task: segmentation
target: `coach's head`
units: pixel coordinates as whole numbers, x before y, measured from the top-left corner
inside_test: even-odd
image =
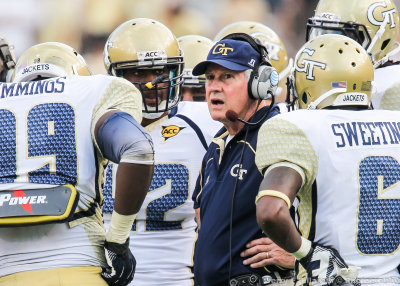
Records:
[[[230,134],[236,134],[243,126],[243,122],[229,120],[233,114],[244,120],[248,121],[258,109],[268,104],[261,99],[268,99],[272,97],[278,83],[278,75],[274,68],[272,68],[267,57],[267,52],[250,35],[239,33],[235,34],[231,34],[215,44],[210,50],[206,60],[196,65],[193,70],[193,75],[198,75],[205,74],[206,80],[206,98],[211,116],[215,120],[221,121],[228,130]],[[228,110],[234,111],[228,113],[228,118],[226,114]]]

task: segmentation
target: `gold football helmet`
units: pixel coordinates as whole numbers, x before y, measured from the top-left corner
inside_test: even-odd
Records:
[[[75,50],[71,47],[65,44],[57,42],[47,42],[35,45],[26,50],[18,59],[14,73],[12,77],[12,82],[31,81],[62,76],[77,75],[86,76],[91,74],[91,73],[83,57]]]
[[[179,45],[183,52],[185,67],[183,75],[184,81],[183,86],[196,87],[201,87],[205,85],[205,75],[198,76],[194,76],[192,73],[193,68],[199,63],[206,60],[208,54],[214,43],[209,39],[205,37],[197,35],[187,35],[177,38]]]
[[[307,33],[306,40],[312,39],[321,34],[332,33],[345,35],[355,40],[365,48],[371,55],[371,59],[376,67],[384,63],[388,60],[388,55],[392,50],[392,54],[397,53],[399,49],[393,50],[396,43],[399,31],[399,18],[397,9],[392,0],[320,0],[315,11],[315,16],[309,19],[307,25]]]
[[[141,92],[143,97],[143,112],[159,114],[168,110],[174,107],[179,103],[180,95],[180,87],[184,81],[182,77],[184,65],[182,53],[175,37],[171,31],[163,24],[155,20],[147,18],[138,18],[124,22],[111,33],[105,45],[104,52],[104,63],[107,70],[110,75],[123,77],[126,70],[150,69],[168,69],[168,76],[159,76],[151,82],[133,81],[132,83],[136,85]],[[156,106],[151,106],[146,103],[145,97],[151,93],[156,99]],[[163,95],[167,92],[167,100],[163,100]]]
[[[289,77],[292,84],[292,90],[294,97],[298,99],[299,108],[306,109],[320,109],[328,107],[342,106],[360,106],[369,107],[371,96],[371,90],[374,74],[374,70],[368,54],[357,42],[343,35],[331,34],[325,34],[317,37],[303,45],[296,56],[294,73]]]
[[[260,23],[251,21],[239,21],[230,24],[226,26],[221,30],[217,34],[213,40],[217,42],[229,34],[234,33],[244,33],[248,34],[261,41],[262,44],[266,47],[270,61],[272,65],[278,72],[280,81],[286,82],[286,77],[289,73],[293,63],[289,61],[286,49],[283,43],[277,34],[273,30],[266,26]]]

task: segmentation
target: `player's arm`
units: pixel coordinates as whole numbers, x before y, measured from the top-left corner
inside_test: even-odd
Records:
[[[154,153],[153,144],[151,138],[139,123],[126,113],[115,110],[105,113],[98,121],[95,128],[96,141],[104,157],[113,162],[119,164],[116,176],[116,187],[114,209],[119,215],[131,215],[135,214],[139,211],[147,192],[151,182],[154,169]],[[129,236],[129,231],[125,238]]]
[[[289,212],[289,208],[285,200],[279,197],[269,196],[262,196],[264,190],[273,190],[273,192],[280,192],[283,196],[287,196],[292,204],[298,190],[302,184],[302,177],[293,169],[286,167],[276,167],[267,173],[260,186],[260,195],[257,202],[257,219],[259,224],[263,231],[268,237],[261,238],[251,241],[246,245],[246,249],[241,254],[242,257],[249,257],[242,262],[246,265],[249,265],[254,268],[261,267],[268,265],[278,265],[282,267],[290,268],[294,268],[294,257],[284,250],[293,252],[299,248],[299,242],[301,238],[297,231]]]
[[[261,183],[257,200],[257,221],[260,227],[267,236],[279,246],[291,253],[295,252],[300,248],[302,240],[300,235],[297,230],[289,211],[290,206],[293,202],[302,184],[302,177],[298,172],[291,168],[283,166],[279,166],[270,170],[266,175]]]
[[[292,254],[306,270],[308,279],[320,279],[329,282],[325,285],[341,285],[347,281],[354,282],[358,274],[359,268],[347,265],[336,249],[316,244],[301,236],[297,230],[289,212],[289,209],[302,185],[302,177],[296,170],[289,167],[279,166],[270,170],[264,178],[260,186],[259,193],[256,199],[257,203],[257,221],[262,230],[278,245]]]
[[[133,278],[136,263],[135,259],[129,249],[129,236],[133,223],[147,193],[152,179],[154,168],[154,153],[153,144],[151,138],[135,119],[127,113],[114,110],[106,113],[97,121],[94,132],[97,144],[104,157],[115,163],[119,163],[116,176],[116,186],[114,207],[109,228],[106,237],[105,245],[107,262],[113,271],[103,271],[102,276],[110,285],[124,285],[129,283]]]

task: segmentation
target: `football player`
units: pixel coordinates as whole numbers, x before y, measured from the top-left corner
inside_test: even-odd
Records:
[[[13,49],[5,38],[0,36],[0,82],[9,82],[11,76],[13,72],[15,67],[16,61]]]
[[[399,190],[400,172],[400,111],[369,110],[374,69],[367,53],[356,41],[341,35],[331,34],[319,36],[308,42],[301,48],[296,58],[293,87],[301,110],[279,115],[266,122],[261,128],[257,145],[256,164],[264,176],[256,199],[258,224],[274,242],[293,254],[306,271],[308,283],[316,282],[325,285],[341,285],[345,281],[352,284],[399,285],[400,275],[397,269],[400,259],[400,228],[400,194]],[[297,195],[299,219],[297,229],[289,213],[289,208]]]
[[[284,44],[276,32],[275,32],[270,28],[265,25],[258,22],[250,21],[239,21],[230,24],[221,29],[214,38],[214,41],[219,41],[227,35],[233,33],[245,33],[250,35],[259,40],[267,49],[271,63],[279,73],[279,85],[276,93],[275,102],[285,102],[286,96],[286,80],[293,65],[293,59],[289,58]]]
[[[193,76],[192,71],[193,67],[198,63],[206,59],[207,55],[213,44],[211,40],[205,37],[197,35],[188,35],[177,38],[178,42],[181,49],[183,53],[185,65],[183,76],[184,81],[182,87],[182,101],[205,101],[205,76]]]
[[[400,50],[400,46],[397,40],[399,33],[399,18],[398,11],[393,0],[366,0],[360,1],[354,0],[350,1],[344,0],[320,0],[315,11],[315,16],[309,19],[307,25],[307,36],[306,41],[312,39],[321,34],[331,33],[342,34],[356,40],[369,53],[375,69],[375,76],[376,86],[373,90],[372,99],[373,108],[377,109],[400,110],[400,82],[397,75],[400,71],[400,65],[393,58],[399,54]]]
[[[219,123],[212,120],[205,102],[179,102],[180,90],[183,80],[183,61],[182,52],[174,35],[166,26],[159,22],[148,18],[137,18],[123,23],[112,32],[105,45],[104,58],[106,68],[110,74],[126,78],[139,88],[143,97],[143,117],[142,124],[152,137],[155,150],[155,171],[149,192],[132,228],[130,238],[133,246],[131,249],[138,262],[133,285],[145,285],[186,286],[193,285],[192,259],[196,230],[195,215],[191,198],[203,156],[213,136],[221,127]],[[103,209],[106,226],[112,211],[114,170],[118,167],[114,165],[108,168],[104,196],[105,196]],[[200,81],[200,86],[205,83]]]
[[[149,187],[154,167],[154,151],[151,139],[140,125],[142,99],[138,90],[126,80],[102,75],[91,76],[84,59],[72,48],[62,43],[50,42],[33,46],[24,52],[19,59],[12,77],[13,83],[1,85],[0,111],[2,122],[0,129],[2,165],[0,175],[0,242],[2,246],[0,253],[0,285],[125,285],[132,280],[136,262],[128,247],[130,229]],[[101,214],[103,168],[108,160],[121,164],[117,174],[117,187],[115,203],[109,230],[105,234]]]

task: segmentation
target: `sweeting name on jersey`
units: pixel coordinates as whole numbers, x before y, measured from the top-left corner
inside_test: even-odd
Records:
[[[66,77],[60,77],[60,78],[29,82],[11,83],[7,83],[9,84],[4,83],[0,84],[1,95],[0,99],[13,97],[18,96],[33,95],[51,93],[63,93],[65,86]]]
[[[336,140],[336,145],[337,149],[346,148],[380,145],[387,145],[400,144],[400,122],[346,122],[340,123],[331,124],[331,128]]]

